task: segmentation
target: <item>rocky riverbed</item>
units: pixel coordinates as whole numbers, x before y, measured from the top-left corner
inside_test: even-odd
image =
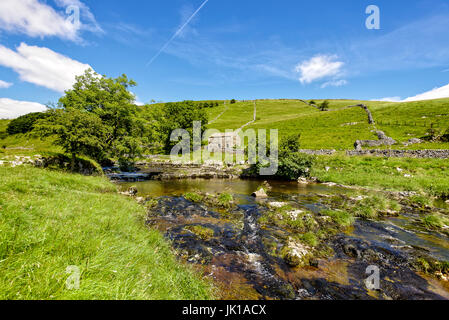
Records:
[[[267,190],[268,198],[256,199],[250,196],[260,183],[255,181],[188,180],[167,182],[156,181],[136,183],[140,196],[153,195],[145,199],[148,212],[147,224],[162,231],[171,242],[179,257],[193,265],[215,281],[223,299],[449,299],[449,288],[446,263],[449,259],[449,238],[445,232],[427,230],[421,223],[421,210],[408,205],[405,199],[400,200],[403,205],[395,211],[390,208],[376,218],[358,218],[343,214],[364,203],[357,203],[368,197],[335,187],[276,182]],[[368,282],[372,270],[379,270],[379,288],[372,288]]]

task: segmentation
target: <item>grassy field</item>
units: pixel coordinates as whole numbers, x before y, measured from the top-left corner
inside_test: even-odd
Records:
[[[449,99],[439,99],[439,100],[405,103],[380,102],[352,100],[329,100],[330,110],[326,112],[322,112],[297,100],[257,100],[257,121],[246,128],[261,129],[278,129],[281,136],[293,133],[301,133],[301,143],[303,148],[316,149],[333,149],[342,150],[353,149],[354,142],[358,139],[376,139],[375,130],[381,130],[399,142],[393,149],[449,149],[449,143],[426,143],[405,147],[401,143],[413,138],[421,138],[425,136],[431,125],[441,130],[449,129]],[[235,129],[252,120],[254,102],[239,102],[230,106],[220,118],[209,127],[223,131],[227,129]],[[371,111],[377,124],[373,126],[368,124],[366,113],[361,108],[343,109],[347,106],[362,103],[367,105]],[[210,116],[216,116],[224,106],[208,109]],[[324,100],[315,100],[316,104],[320,104]]]
[[[337,155],[333,156],[319,156],[311,174],[317,177],[324,182],[333,182],[348,185],[371,187],[384,190],[407,191],[414,191],[441,197],[449,197],[449,161],[446,159],[425,159],[403,158],[361,157],[350,157],[343,155]]]
[[[118,194],[115,186],[103,177],[87,177],[27,167],[7,168],[0,166],[0,299],[205,299],[211,297],[210,286],[188,267],[177,262],[168,244],[159,232],[149,229],[144,225],[145,209],[134,201]],[[70,290],[66,287],[67,271],[68,266],[77,266],[81,272],[79,290]]]

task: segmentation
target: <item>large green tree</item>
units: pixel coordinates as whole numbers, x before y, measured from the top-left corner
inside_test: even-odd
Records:
[[[73,109],[87,112],[98,116],[101,120],[105,134],[104,141],[104,149],[103,156],[118,159],[122,164],[137,157],[144,151],[144,147],[147,142],[146,130],[147,126],[143,118],[139,117],[135,103],[135,95],[129,90],[137,84],[125,75],[115,78],[109,78],[105,76],[101,76],[89,69],[82,75],[77,77],[73,88],[65,92],[64,96],[60,98],[58,106],[66,110]]]
[[[135,81],[128,79],[126,74],[114,79],[101,76],[89,69],[82,75],[77,77],[73,88],[65,92],[64,96],[60,98],[59,105],[65,109],[70,108],[87,111],[98,115],[101,119],[107,130],[107,137],[105,142],[108,147],[112,148],[116,142],[125,136],[128,136],[135,124],[136,116],[135,96],[128,90],[136,85]]]
[[[101,120],[97,115],[87,112],[75,109],[57,109],[49,111],[47,117],[37,122],[33,131],[44,137],[49,136],[56,136],[55,143],[60,146],[68,153],[72,156],[71,161],[71,170],[75,171],[76,158],[80,155],[96,156],[103,153],[104,145],[104,140],[106,136],[105,126],[103,125]]]
[[[115,78],[110,78],[100,75],[89,69],[82,75],[77,77],[72,89],[66,91],[64,96],[60,98],[52,117],[46,121],[39,122],[40,128],[36,131],[42,135],[56,134],[56,143],[73,155],[82,154],[89,156],[100,162],[109,159],[117,159],[122,167],[128,167],[139,156],[143,153],[148,140],[147,130],[148,126],[147,121],[139,116],[138,108],[135,104],[135,96],[129,89],[137,84],[125,75]]]

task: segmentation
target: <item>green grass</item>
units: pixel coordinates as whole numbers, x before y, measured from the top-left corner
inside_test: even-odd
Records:
[[[220,206],[225,207],[230,207],[232,202],[234,200],[232,195],[228,193],[221,193],[218,197],[217,201]]]
[[[254,102],[240,102],[235,104],[228,104],[226,112],[216,121],[211,125],[210,124],[209,128],[217,129],[221,131],[225,131],[227,129],[237,129],[239,128],[253,119],[254,107]],[[223,105],[218,107],[207,109],[209,116],[210,120],[214,119],[218,114],[224,110]]]
[[[345,211],[329,210],[323,210],[322,212],[321,210],[321,215],[331,217],[334,222],[339,226],[346,227],[348,227],[352,225],[354,221],[354,217],[349,213]]]
[[[426,159],[404,158],[360,157],[350,157],[342,155],[336,155],[332,156],[319,156],[311,174],[317,177],[324,182],[333,182],[348,185],[371,187],[389,190],[406,191],[415,191],[438,196],[449,196],[449,161],[446,159]],[[406,173],[412,177],[405,177]],[[326,167],[331,168],[326,172]],[[404,170],[399,172],[397,168]]]
[[[436,100],[406,103],[399,103],[351,100],[328,100],[330,104],[330,111],[322,112],[297,100],[257,100],[257,121],[246,128],[261,129],[278,129],[281,137],[288,134],[301,133],[301,147],[311,149],[333,149],[342,150],[353,149],[354,141],[359,140],[376,139],[375,130],[381,130],[399,142],[393,149],[449,149],[449,143],[441,143],[429,142],[405,147],[401,143],[413,138],[423,138],[433,122],[435,128],[442,130],[449,128],[449,98]],[[233,105],[215,122],[208,127],[223,131],[227,129],[237,129],[253,119],[254,102],[239,102]],[[360,108],[343,109],[348,105],[364,104],[368,106],[377,122],[376,126],[368,124],[366,113]],[[208,110],[211,119],[223,110],[222,106]],[[315,100],[318,105],[324,100]]]
[[[115,186],[104,177],[87,177],[28,167],[0,168],[0,299],[205,299],[211,297],[210,286],[188,267],[178,263],[168,244],[159,232],[147,228],[144,223],[145,209],[134,201],[118,194]],[[76,266],[81,270],[80,289],[68,290],[66,286],[66,268],[70,266]]]
[[[446,226],[449,226],[449,218],[445,216],[437,214],[431,214],[433,215],[428,215],[422,218],[422,221],[425,227],[431,230],[440,229],[441,229]]]
[[[200,194],[196,192],[189,192],[183,195],[183,197],[187,200],[191,202],[198,203],[202,201],[204,197]]]
[[[49,138],[44,140],[29,134],[24,134],[8,135],[6,131],[8,123],[11,121],[9,120],[0,120],[0,160],[7,160],[16,156],[32,156],[38,154],[42,155],[51,153],[52,154],[59,153],[63,152],[61,148],[53,145],[53,140]]]

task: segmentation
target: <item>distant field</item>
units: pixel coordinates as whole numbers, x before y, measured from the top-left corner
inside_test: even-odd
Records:
[[[301,133],[302,148],[319,149],[334,149],[341,150],[352,149],[355,141],[359,139],[376,139],[375,130],[381,130],[399,142],[404,142],[412,138],[421,138],[425,136],[431,125],[441,130],[449,128],[449,99],[406,103],[399,103],[352,100],[328,100],[330,104],[330,111],[322,112],[297,100],[257,100],[257,121],[246,128],[261,129],[278,129],[281,136],[294,133]],[[223,131],[227,129],[236,129],[253,119],[254,102],[239,102],[230,106],[224,114],[209,127]],[[449,148],[449,143],[425,143],[408,147],[398,144],[393,148],[424,149]],[[371,111],[376,122],[376,126],[368,124],[366,113],[360,108],[345,109],[345,107],[362,103],[367,105]],[[223,111],[223,106],[208,109],[210,118],[215,117]],[[318,105],[324,100],[314,100]]]

